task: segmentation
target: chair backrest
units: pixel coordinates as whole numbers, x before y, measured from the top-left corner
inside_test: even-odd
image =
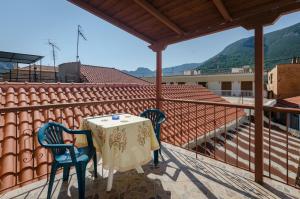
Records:
[[[64,128],[61,124],[53,122],[48,122],[41,127],[38,132],[38,140],[40,144],[46,148],[47,148],[47,144],[64,144],[63,133]],[[59,155],[65,153],[66,149],[57,147],[58,148],[50,148],[52,149],[53,155]]]
[[[144,117],[150,119],[152,123],[155,133],[158,134],[160,130],[160,124],[165,121],[165,114],[158,109],[149,109],[145,111],[139,116]]]

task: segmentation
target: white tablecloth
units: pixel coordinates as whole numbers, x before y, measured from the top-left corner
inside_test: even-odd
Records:
[[[152,159],[151,151],[159,149],[159,145],[154,132],[151,121],[149,119],[127,114],[119,114],[120,118],[119,120],[112,120],[112,116],[89,117],[82,120],[81,129],[92,131],[93,141],[97,151],[101,153],[103,165],[104,169],[112,169],[120,171],[125,171],[130,170],[147,163]],[[84,135],[80,135],[76,137],[76,146],[84,146],[88,144]]]

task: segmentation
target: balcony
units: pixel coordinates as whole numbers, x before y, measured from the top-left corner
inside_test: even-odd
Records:
[[[255,162],[255,125],[253,119],[254,107],[250,105],[239,105],[222,102],[165,99],[161,101],[162,109],[168,117],[162,128],[163,154],[159,169],[153,169],[150,164],[145,166],[146,175],[139,175],[134,171],[117,174],[114,183],[113,191],[109,193],[105,192],[106,178],[107,172],[101,173],[101,164],[99,169],[100,179],[94,180],[88,176],[86,188],[89,198],[105,197],[128,198],[137,197],[146,192],[148,197],[175,198],[200,198],[205,196],[209,198],[232,197],[275,197],[292,198],[300,195],[299,185],[296,181],[299,162],[299,149],[300,141],[298,133],[273,122],[271,115],[277,112],[300,114],[298,109],[275,108],[265,107],[265,117],[263,146],[264,162],[264,185],[262,186],[254,182]],[[51,155],[38,145],[35,134],[40,124],[49,121],[61,122],[71,128],[78,128],[81,118],[87,116],[125,112],[137,115],[145,109],[155,107],[156,100],[151,98],[138,98],[125,100],[110,100],[87,102],[9,107],[1,108],[1,131],[11,133],[3,133],[1,139],[1,192],[5,198],[18,197],[44,197],[47,189],[47,178],[50,171]],[[75,197],[77,193],[76,175],[72,175],[70,186],[62,184],[61,174],[58,174],[54,193],[54,197]],[[67,142],[74,142],[76,138],[72,137],[66,137]],[[286,124],[290,123],[288,115],[286,114]]]

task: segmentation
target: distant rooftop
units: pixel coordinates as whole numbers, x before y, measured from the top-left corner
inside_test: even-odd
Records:
[[[281,105],[291,107],[299,108],[300,104],[300,96],[294,96],[296,97],[292,97],[283,99],[279,99],[278,101],[278,105]]]
[[[80,73],[82,77],[84,82],[95,83],[113,83],[134,84],[149,84],[149,82],[134,76],[132,76],[121,71],[117,69],[113,68],[98,66],[85,65],[81,64],[80,71]]]

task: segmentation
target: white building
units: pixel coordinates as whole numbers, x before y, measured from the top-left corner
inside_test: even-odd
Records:
[[[163,76],[163,81],[162,79],[163,84],[170,84],[181,85],[185,84],[192,85],[201,85],[215,92],[219,95],[228,96],[253,96],[254,92],[254,73],[231,73],[227,74],[223,74],[203,75],[185,75],[167,76]],[[144,77],[143,79],[150,82],[155,83],[155,77]]]
[[[200,75],[201,73],[201,71],[199,70],[185,70],[184,73],[184,75]]]

